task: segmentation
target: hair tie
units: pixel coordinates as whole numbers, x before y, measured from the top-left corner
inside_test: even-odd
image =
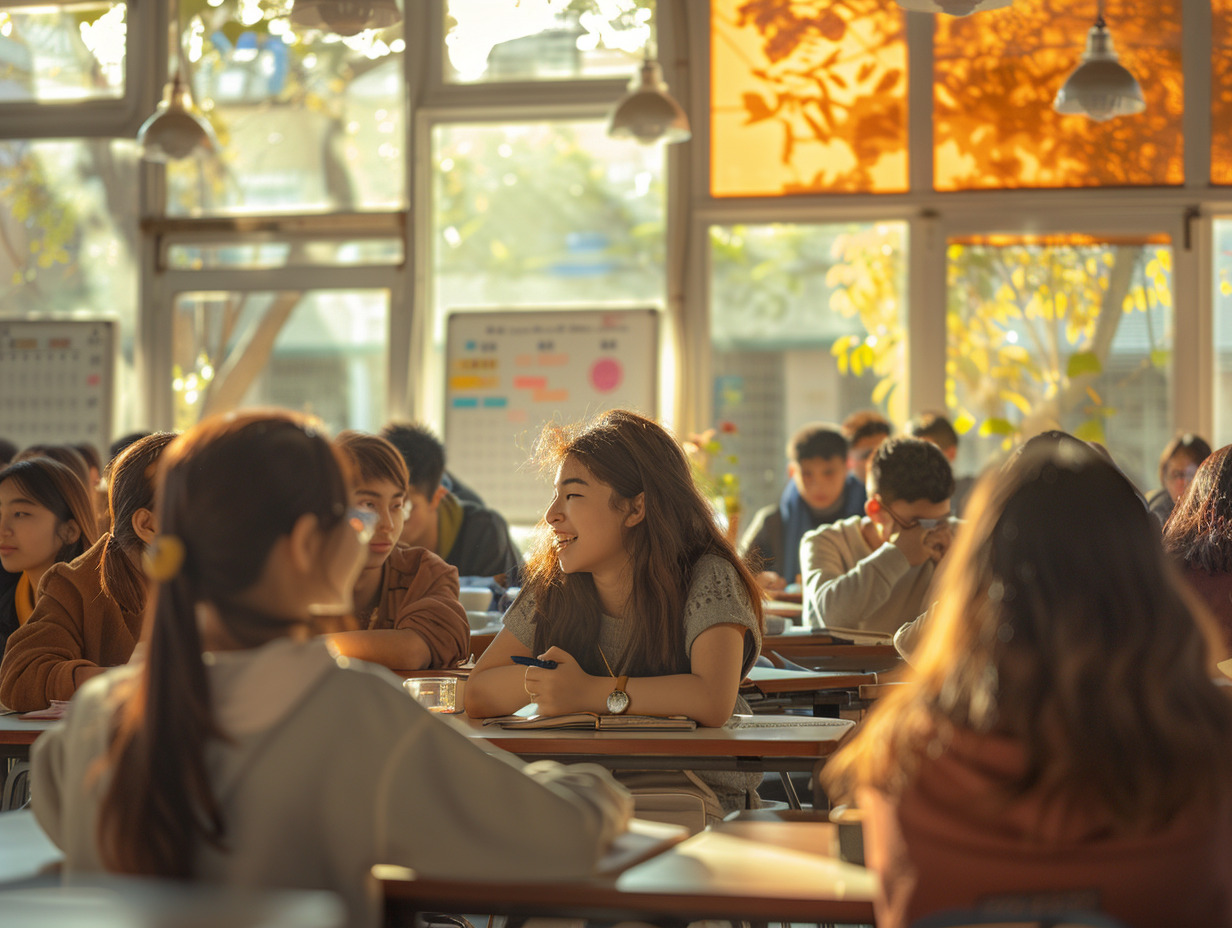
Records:
[[[147,548],[143,556],[143,566],[146,574],[152,579],[159,582],[169,581],[177,575],[183,564],[185,556],[185,548],[183,542],[175,535],[157,535]]]

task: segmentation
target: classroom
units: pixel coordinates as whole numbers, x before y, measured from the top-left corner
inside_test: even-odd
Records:
[[[74,875],[199,877],[191,905],[219,905],[218,916],[351,926],[459,916],[918,925],[1089,918],[1091,925],[1232,924],[1231,794],[1219,787],[1226,698],[1218,662],[1232,656],[1232,527],[1222,548],[1224,451],[1232,436],[1232,4],[1223,0],[319,0],[11,0],[0,7],[0,461],[0,909],[53,918],[65,900],[43,860]],[[292,856],[270,865],[278,812],[238,785],[277,726],[310,758],[313,725],[336,724],[353,746],[291,775],[281,804],[381,823],[346,832],[327,866],[307,825]],[[492,724],[531,701],[544,718],[591,713],[627,731],[537,731]],[[32,499],[54,529],[55,557],[24,563],[31,530],[13,522]],[[140,886],[126,923],[147,925],[184,906]],[[1006,838],[1021,823],[1036,856],[969,869]],[[1204,718],[1206,748],[1157,724],[1172,711]],[[105,758],[115,777],[77,797],[68,780]],[[395,732],[378,743],[341,720],[348,705]],[[165,715],[145,702],[190,655]],[[183,754],[170,773],[146,762],[163,735]],[[327,689],[331,707],[296,729],[294,714]],[[539,772],[514,777],[490,759],[514,755]],[[403,836],[398,817],[434,828],[435,842]],[[30,644],[50,609],[64,638]],[[1106,708],[1107,732],[1077,714],[1086,702]],[[87,680],[95,701],[58,723]],[[149,787],[180,778],[169,806]],[[1084,857],[1101,828],[1117,838]],[[352,797],[337,782],[363,766]]]

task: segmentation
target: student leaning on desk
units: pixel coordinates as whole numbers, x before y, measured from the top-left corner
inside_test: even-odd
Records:
[[[1214,625],[1164,561],[1154,520],[1124,476],[1082,442],[1033,447],[977,487],[969,510],[977,514],[958,537],[945,570],[930,623],[913,655],[915,684],[885,697],[850,744],[829,760],[821,776],[830,796],[855,793],[865,812],[866,859],[882,878],[878,928],[900,928],[935,910],[988,904],[1000,913],[1029,912],[1034,923],[1048,905],[1095,908],[1132,926],[1232,926],[1232,701],[1211,681]]]
[[[509,755],[484,753],[448,720],[430,714],[402,691],[399,679],[380,666],[335,657],[316,633],[323,615],[350,612],[353,587],[374,522],[368,512],[349,508],[341,458],[312,424],[291,414],[251,413],[209,419],[174,442],[163,456],[158,502],[160,534],[152,546],[151,573],[158,582],[144,640],[145,659],[92,679],[76,694],[66,720],[40,737],[32,750],[32,806],[38,821],[63,852],[68,872],[106,871],[270,888],[331,889],[343,895],[352,927],[376,925],[379,901],[370,895],[369,868],[378,863],[402,864],[426,875],[516,880],[534,874],[588,876],[612,835],[623,827],[632,808],[628,794],[597,767],[522,766]]]
[[[616,409],[580,430],[547,429],[538,448],[541,461],[556,468],[554,494],[525,573],[522,592],[505,616],[503,629],[483,654],[467,682],[466,711],[475,718],[506,715],[533,701],[545,716],[584,711],[662,716],[685,715],[706,726],[722,726],[737,709],[739,683],[757,659],[762,632],[761,601],[756,581],[718,529],[712,511],[695,487],[683,450],[660,425],[634,413]],[[677,778],[705,801],[710,818],[756,803],[757,774],[704,772]],[[554,668],[516,666],[511,658],[532,655],[557,662]]]

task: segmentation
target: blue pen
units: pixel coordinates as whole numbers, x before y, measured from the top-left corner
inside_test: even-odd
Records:
[[[552,660],[543,660],[535,657],[519,655],[512,655],[511,659],[514,663],[526,666],[532,666],[547,669],[553,669],[557,667],[557,662]]]

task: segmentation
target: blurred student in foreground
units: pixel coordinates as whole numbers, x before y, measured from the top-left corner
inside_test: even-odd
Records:
[[[971,504],[976,516],[959,535],[944,571],[931,624],[914,656],[913,684],[883,700],[851,743],[828,762],[822,776],[832,795],[854,793],[865,813],[866,859],[881,878],[877,925],[900,928],[933,911],[979,904],[1033,915],[1062,898],[1069,908],[1097,908],[1131,926],[1232,924],[1232,702],[1212,681],[1212,623],[1166,565],[1152,518],[1127,480],[1106,461],[1063,444],[1024,454],[980,483]]]
[[[369,513],[349,508],[345,459],[311,423],[292,415],[252,412],[208,419],[183,435],[164,452],[158,494],[159,534],[151,545],[152,607],[145,627],[145,658],[88,681],[75,696],[66,719],[40,737],[31,752],[34,816],[64,854],[65,873],[109,872],[257,888],[328,889],[342,894],[352,928],[378,925],[379,904],[368,871],[376,863],[401,864],[428,876],[513,880],[550,873],[566,879],[590,876],[610,837],[627,821],[630,797],[599,767],[523,764],[508,755],[486,753],[446,720],[435,717],[405,693],[398,678],[376,664],[336,659],[318,633],[331,616],[346,615],[374,521]]]

